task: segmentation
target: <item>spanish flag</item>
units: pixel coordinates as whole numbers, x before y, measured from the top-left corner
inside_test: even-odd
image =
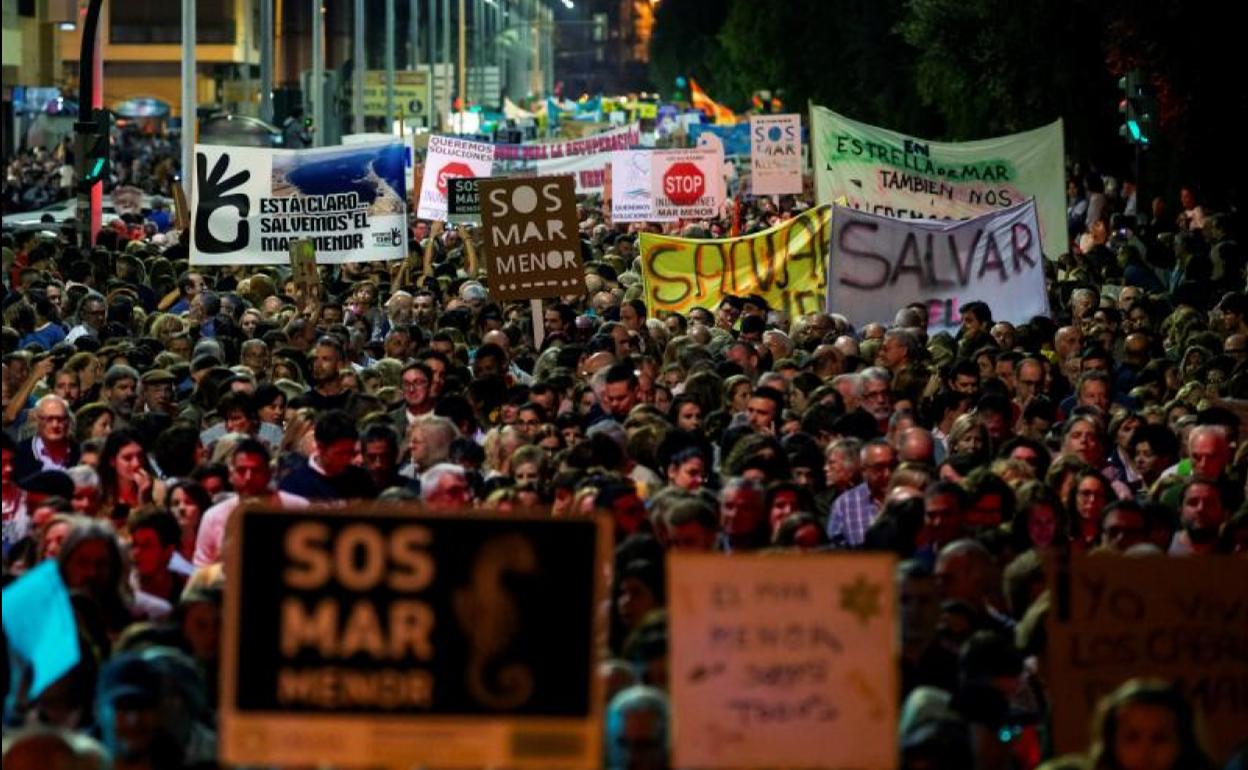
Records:
[[[713,119],[715,125],[735,125],[737,121],[736,117],[731,110],[719,104],[709,97],[691,77],[689,81],[690,97],[693,107],[703,112]]]

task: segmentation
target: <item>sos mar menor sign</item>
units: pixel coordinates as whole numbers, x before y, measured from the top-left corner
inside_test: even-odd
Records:
[[[235,514],[228,552],[220,714],[220,749],[224,762],[241,765],[480,768],[583,768],[599,766],[602,691],[593,670],[610,535],[606,520],[556,520],[488,515],[439,516],[398,509],[339,508],[297,511],[254,509]]]
[[[716,217],[725,197],[722,148],[704,148],[693,149],[661,150],[651,152],[651,180],[654,211],[661,218],[705,219]]]
[[[486,242],[485,262],[490,291],[493,297],[500,302],[541,298],[580,293],[585,288],[576,207],[574,183],[570,176],[549,177],[491,178],[479,180],[479,195]]]

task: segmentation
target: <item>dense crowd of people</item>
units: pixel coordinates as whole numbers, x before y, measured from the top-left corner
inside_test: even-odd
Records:
[[[82,656],[78,667],[33,699],[20,666],[6,678],[6,767],[213,768],[223,545],[228,520],[245,502],[262,501],[293,507],[377,497],[438,510],[546,511],[553,517],[610,516],[616,534],[609,647],[601,673],[608,683],[605,758],[612,769],[666,767],[667,551],[886,551],[897,554],[904,708],[897,745],[904,768],[1066,768],[1184,770],[1216,767],[1198,740],[1191,703],[1167,683],[1133,679],[1105,700],[1086,755],[1055,757],[1047,728],[1051,706],[1043,675],[1046,555],[1060,551],[1198,556],[1248,553],[1248,445],[1239,432],[1248,392],[1248,293],[1234,216],[1204,210],[1187,187],[1173,216],[1161,197],[1143,212],[1132,187],[1077,169],[1070,178],[1070,248],[1056,248],[1049,316],[1011,324],[981,302],[964,303],[956,331],[931,330],[923,303],[896,309],[894,323],[856,325],[835,311],[790,318],[759,296],[726,296],[714,306],[656,318],[646,305],[637,253],[640,226],[610,225],[594,199],[580,207],[586,291],[545,302],[541,343],[536,345],[527,303],[499,305],[476,270],[475,230],[412,221],[411,260],[322,267],[322,292],[305,297],[284,267],[192,268],[183,238],[164,220],[106,228],[88,250],[58,232],[4,234],[3,539],[5,581],[54,559],[72,596]],[[743,231],[755,232],[809,205],[787,198],[746,202]],[[680,225],[691,238],[731,229],[727,220]]]
[[[51,150],[40,146],[23,148],[6,161],[1,197],[4,214],[38,210],[73,197],[77,194],[74,141],[72,137],[67,137]],[[115,131],[111,145],[110,170],[103,184],[106,194],[117,188],[135,188],[143,193],[168,197],[173,194],[172,186],[180,173],[179,144],[164,136],[146,134],[133,129]]]

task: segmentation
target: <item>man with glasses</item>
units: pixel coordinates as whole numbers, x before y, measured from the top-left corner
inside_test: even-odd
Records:
[[[431,394],[432,372],[424,362],[412,361],[405,366],[401,375],[401,384],[403,392],[403,404],[389,413],[390,420],[395,430],[402,435],[407,435],[410,426],[421,416],[432,412],[434,400]]]
[[[36,434],[32,439],[19,443],[14,459],[14,478],[20,480],[43,470],[65,470],[77,464],[80,456],[79,449],[71,438],[69,405],[62,397],[49,393],[38,400],[31,414],[36,423]]]
[[[97,293],[92,293],[84,296],[80,301],[77,312],[78,324],[71,329],[66,336],[65,341],[70,344],[75,344],[80,337],[87,336],[98,338],[104,325],[106,314],[105,298]]]
[[[837,498],[832,507],[827,526],[829,541],[835,545],[858,547],[863,543],[866,531],[883,506],[891,475],[897,464],[896,450],[883,439],[875,439],[863,446],[860,454],[863,482]]]

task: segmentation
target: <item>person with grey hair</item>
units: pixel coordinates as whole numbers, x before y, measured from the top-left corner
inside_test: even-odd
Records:
[[[77,464],[81,453],[73,438],[73,419],[66,400],[55,394],[46,394],[37,401],[28,419],[35,422],[35,435],[30,439],[19,442],[14,456],[12,473],[15,480],[19,481],[37,472],[45,470],[62,471]]]
[[[425,507],[431,510],[453,511],[461,509],[472,502],[472,494],[465,471],[461,466],[447,462],[439,462],[421,473],[419,477],[420,485],[420,497]]]
[[[887,369],[880,367],[870,367],[860,372],[862,383],[862,407],[876,420],[881,433],[886,433],[888,420],[892,413],[893,403],[892,384],[893,376]]]
[[[841,396],[846,413],[856,410],[861,405],[863,385],[861,376],[857,373],[846,373],[835,376],[832,381],[833,386]]]
[[[417,418],[412,422],[408,432],[409,466],[404,475],[414,478],[420,473],[437,464],[445,462],[449,457],[451,443],[460,436],[459,430],[451,420],[445,417],[429,414]]]
[[[928,317],[924,312],[913,306],[905,306],[898,310],[894,317],[893,328],[912,330],[926,331],[928,324]]]
[[[921,361],[925,349],[918,335],[909,329],[901,328],[893,328],[885,332],[884,340],[879,352],[879,363],[893,375],[898,374],[906,368]]]
[[[837,496],[861,483],[861,463],[860,454],[863,442],[856,438],[842,438],[830,443],[825,453],[825,480],[827,489]]]
[[[69,468],[66,472],[75,486],[71,504],[75,513],[91,517],[95,516],[101,500],[99,475],[93,466],[82,464]]]

